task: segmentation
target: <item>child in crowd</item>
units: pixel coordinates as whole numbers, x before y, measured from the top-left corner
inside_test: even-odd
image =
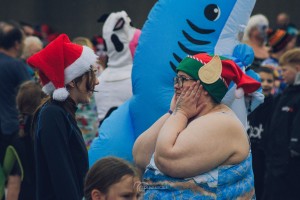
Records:
[[[300,122],[300,49],[294,49],[286,52],[280,59],[280,65],[282,68],[282,77],[287,86],[284,90],[274,101],[274,106],[268,131],[271,135],[267,139],[266,153],[267,169],[265,178],[264,197],[265,200],[289,199],[290,200],[299,199],[300,181]]]
[[[141,193],[141,181],[140,176],[136,168],[124,160],[118,158],[112,157],[107,157],[97,161],[92,167],[87,174],[85,181],[84,194],[86,200],[98,200],[107,199],[120,200],[124,199],[129,200],[135,200],[140,199]]]
[[[256,69],[261,79],[262,90],[265,97],[264,103],[260,104],[255,110],[248,115],[248,127],[247,132],[251,141],[252,159],[255,186],[256,198],[259,200],[263,192],[264,177],[265,171],[265,160],[264,141],[267,135],[266,128],[272,113],[272,104],[273,98],[272,91],[276,85],[274,84],[275,78],[274,73],[272,69],[267,67],[260,67]]]
[[[36,199],[35,196],[35,172],[34,161],[33,140],[30,133],[32,118],[33,114],[35,110],[39,105],[42,100],[45,96],[40,85],[33,81],[26,81],[21,85],[16,98],[17,107],[19,111],[19,121],[20,125],[19,134],[17,138],[13,142],[13,147],[20,160],[21,166],[16,161],[8,179],[7,192],[7,199],[32,200]],[[21,181],[22,174],[22,170],[24,177]]]

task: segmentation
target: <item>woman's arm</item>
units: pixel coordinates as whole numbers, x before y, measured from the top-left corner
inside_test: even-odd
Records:
[[[179,178],[184,177],[191,177],[208,171],[222,164],[227,163],[226,161],[233,156],[237,149],[242,149],[241,145],[245,146],[242,156],[234,156],[234,159],[229,160],[232,163],[237,162],[246,157],[248,152],[247,143],[248,142],[243,128],[236,118],[227,114],[217,113],[205,115],[193,120],[188,125],[188,120],[192,118],[203,109],[205,109],[205,102],[198,102],[198,98],[194,91],[196,87],[194,84],[191,88],[184,90],[179,99],[175,111],[166,121],[160,131],[157,140],[155,151],[155,162],[158,168],[164,173],[170,176]],[[201,91],[204,88],[199,87]]]
[[[143,172],[149,163],[152,155],[154,152],[155,147],[158,134],[161,128],[170,115],[170,113],[167,113],[161,117],[148,129],[139,136],[135,142],[132,153],[133,153],[133,157],[136,164]],[[176,101],[176,96],[175,93],[171,101],[170,108],[171,111],[175,109]]]
[[[170,115],[171,114],[167,113],[160,118],[148,129],[139,136],[135,142],[133,148],[133,157],[135,162],[138,167],[144,171],[146,167],[149,163],[152,155],[154,152],[155,147],[158,134],[161,128],[167,119]]]
[[[164,173],[172,177],[185,178],[195,176],[209,171],[221,165],[230,164],[236,164],[245,159],[248,154],[249,146],[246,135],[242,126],[237,122],[235,118],[226,114],[218,113],[214,113],[194,120],[182,131],[179,134],[175,129],[180,130],[179,126],[184,124],[178,119],[183,116],[176,117],[172,115],[166,122],[160,132],[157,140],[155,152],[155,162],[157,167]]]

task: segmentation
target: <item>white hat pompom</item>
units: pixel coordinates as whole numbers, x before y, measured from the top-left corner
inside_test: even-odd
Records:
[[[69,95],[69,93],[66,89],[65,87],[63,88],[59,88],[55,90],[54,89],[53,95],[53,99],[57,100],[58,101],[62,101],[66,100]]]

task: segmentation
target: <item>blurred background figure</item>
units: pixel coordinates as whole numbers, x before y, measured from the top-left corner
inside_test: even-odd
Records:
[[[267,46],[266,47],[267,37],[267,31],[269,26],[269,22],[267,18],[263,15],[262,14],[258,14],[250,17],[249,21],[245,29],[244,37],[243,38],[243,42],[247,44],[252,47],[254,52],[255,56],[253,63],[251,67],[253,69],[257,68],[257,67],[261,66],[261,62],[269,57],[269,50]]]
[[[283,54],[280,60],[280,65],[282,68],[282,77],[287,86],[281,94],[276,97],[269,126],[268,127],[268,131],[270,135],[267,139],[267,145],[265,146],[266,152],[267,169],[265,179],[264,196],[263,194],[264,200],[295,200],[299,199],[300,183],[300,123],[300,74],[300,49],[292,49]]]
[[[43,44],[41,40],[36,36],[27,36],[24,41],[24,45],[23,52],[21,56],[21,58],[24,62],[25,63],[27,72],[30,77],[37,82],[39,82],[39,79],[37,71],[36,71],[28,65],[27,65],[26,61],[29,57],[43,49]]]
[[[79,45],[83,46],[87,46],[93,49],[93,45],[91,41],[89,41],[91,40],[85,37],[77,37],[73,39],[73,43],[79,44]]]
[[[33,36],[37,34],[37,33],[33,25],[29,23],[22,21],[20,21],[20,24],[26,36]]]
[[[17,105],[19,113],[19,123],[20,127],[18,135],[13,141],[12,146],[14,149],[20,160],[21,166],[16,161],[10,174],[9,182],[7,189],[7,199],[14,200],[32,200],[36,199],[35,196],[35,171],[34,160],[33,139],[31,135],[31,127],[32,117],[34,112],[39,105],[42,100],[46,95],[42,91],[41,85],[33,81],[26,81],[21,85],[16,98]]]
[[[90,104],[78,104],[78,108],[76,112],[76,118],[77,124],[81,131],[87,148],[89,148],[90,145],[93,139],[97,136],[98,132],[98,126],[99,122],[97,116],[97,112],[95,100],[94,95],[93,95],[90,100]],[[82,46],[86,46],[92,48],[90,49],[94,49],[92,43],[90,39],[85,37],[77,37],[72,40],[73,43],[78,44]],[[98,67],[98,71],[100,70]]]
[[[276,20],[276,28],[282,29],[287,31],[290,35],[294,35],[294,36],[298,35],[299,32],[294,24],[292,24],[290,20],[290,16],[285,12],[282,12],[278,14]]]
[[[267,65],[275,67],[278,67],[279,63],[279,59],[286,51],[291,49],[295,47],[296,39],[296,38],[289,34],[284,30],[280,29],[274,29],[276,30],[270,29],[268,31],[267,43],[270,48],[270,56],[262,62],[262,66]]]
[[[100,35],[95,35],[94,37],[93,35],[92,42],[97,55],[99,56],[99,63],[100,65],[99,76],[102,72],[107,66],[108,59],[106,51],[107,51],[105,42],[102,36]]]
[[[52,41],[57,37],[58,37],[59,33],[55,32],[48,24],[41,24],[39,28],[39,31],[41,39],[43,43],[43,45],[44,47]]]
[[[272,94],[278,94],[282,92],[286,85],[283,81],[282,78],[282,72],[280,67],[278,67],[279,65],[279,60],[282,55],[287,51],[294,48],[296,43],[296,37],[289,34],[284,30],[280,29],[276,29],[274,30],[270,29],[269,31],[268,29],[268,45],[270,49],[270,56],[261,63],[262,66],[267,66],[272,68],[275,72],[276,77],[275,84],[274,93]]]
[[[275,77],[272,69],[267,67],[261,67],[257,69],[257,73],[259,74],[261,81],[262,90],[265,97],[263,103],[258,106],[255,110],[248,115],[248,125],[247,132],[249,136],[251,144],[252,159],[252,163],[254,176],[254,180],[255,192],[257,200],[262,199],[263,190],[264,186],[264,178],[266,165],[265,156],[266,158],[265,151],[265,142],[266,138],[269,134],[267,132],[266,128],[268,123],[271,117],[273,109],[272,105],[273,101],[273,97],[272,93],[274,88]]]
[[[16,137],[19,131],[19,127],[18,112],[16,104],[16,97],[19,86],[25,81],[29,79],[29,77],[26,71],[26,66],[19,59],[23,50],[24,42],[25,35],[20,25],[14,22],[0,22],[0,172],[2,167],[5,153],[8,146],[12,144],[13,139]],[[14,181],[8,178],[7,187]]]
[[[29,77],[26,72],[26,68],[23,62],[19,61],[18,59],[22,53],[24,40],[24,34],[21,28],[18,24],[2,22],[0,24],[0,162],[2,162],[5,150],[7,146],[11,144],[12,139],[16,136],[19,130],[18,113],[16,106],[16,98],[18,87],[25,81],[29,79]]]
[[[100,124],[104,118],[109,116],[107,114],[130,98],[132,94],[131,72],[133,63],[133,59],[135,51],[141,31],[131,25],[131,20],[125,11],[121,11],[119,12],[111,13],[106,18],[102,16],[98,21],[100,22],[105,21],[103,27],[103,37],[105,41],[108,59],[107,67],[104,70],[99,77],[100,84],[94,89],[99,92],[95,94],[96,103],[97,107],[98,117]]]

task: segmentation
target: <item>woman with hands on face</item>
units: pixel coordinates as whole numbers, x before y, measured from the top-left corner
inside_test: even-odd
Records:
[[[217,56],[211,56],[205,53],[201,53],[194,56],[188,56],[177,66],[177,75],[174,79],[174,85],[175,93],[171,102],[170,111],[159,119],[135,141],[133,154],[136,165],[144,170],[143,182],[146,186],[144,199],[176,199],[179,194],[181,198],[206,198],[210,199],[225,198],[234,199],[240,197],[251,199],[254,195],[253,177],[250,148],[247,136],[243,126],[230,108],[220,102],[228,90],[229,82],[233,81],[237,84],[237,88],[241,88],[247,93],[255,92],[261,85],[250,77],[244,74],[234,62],[225,58]]]

